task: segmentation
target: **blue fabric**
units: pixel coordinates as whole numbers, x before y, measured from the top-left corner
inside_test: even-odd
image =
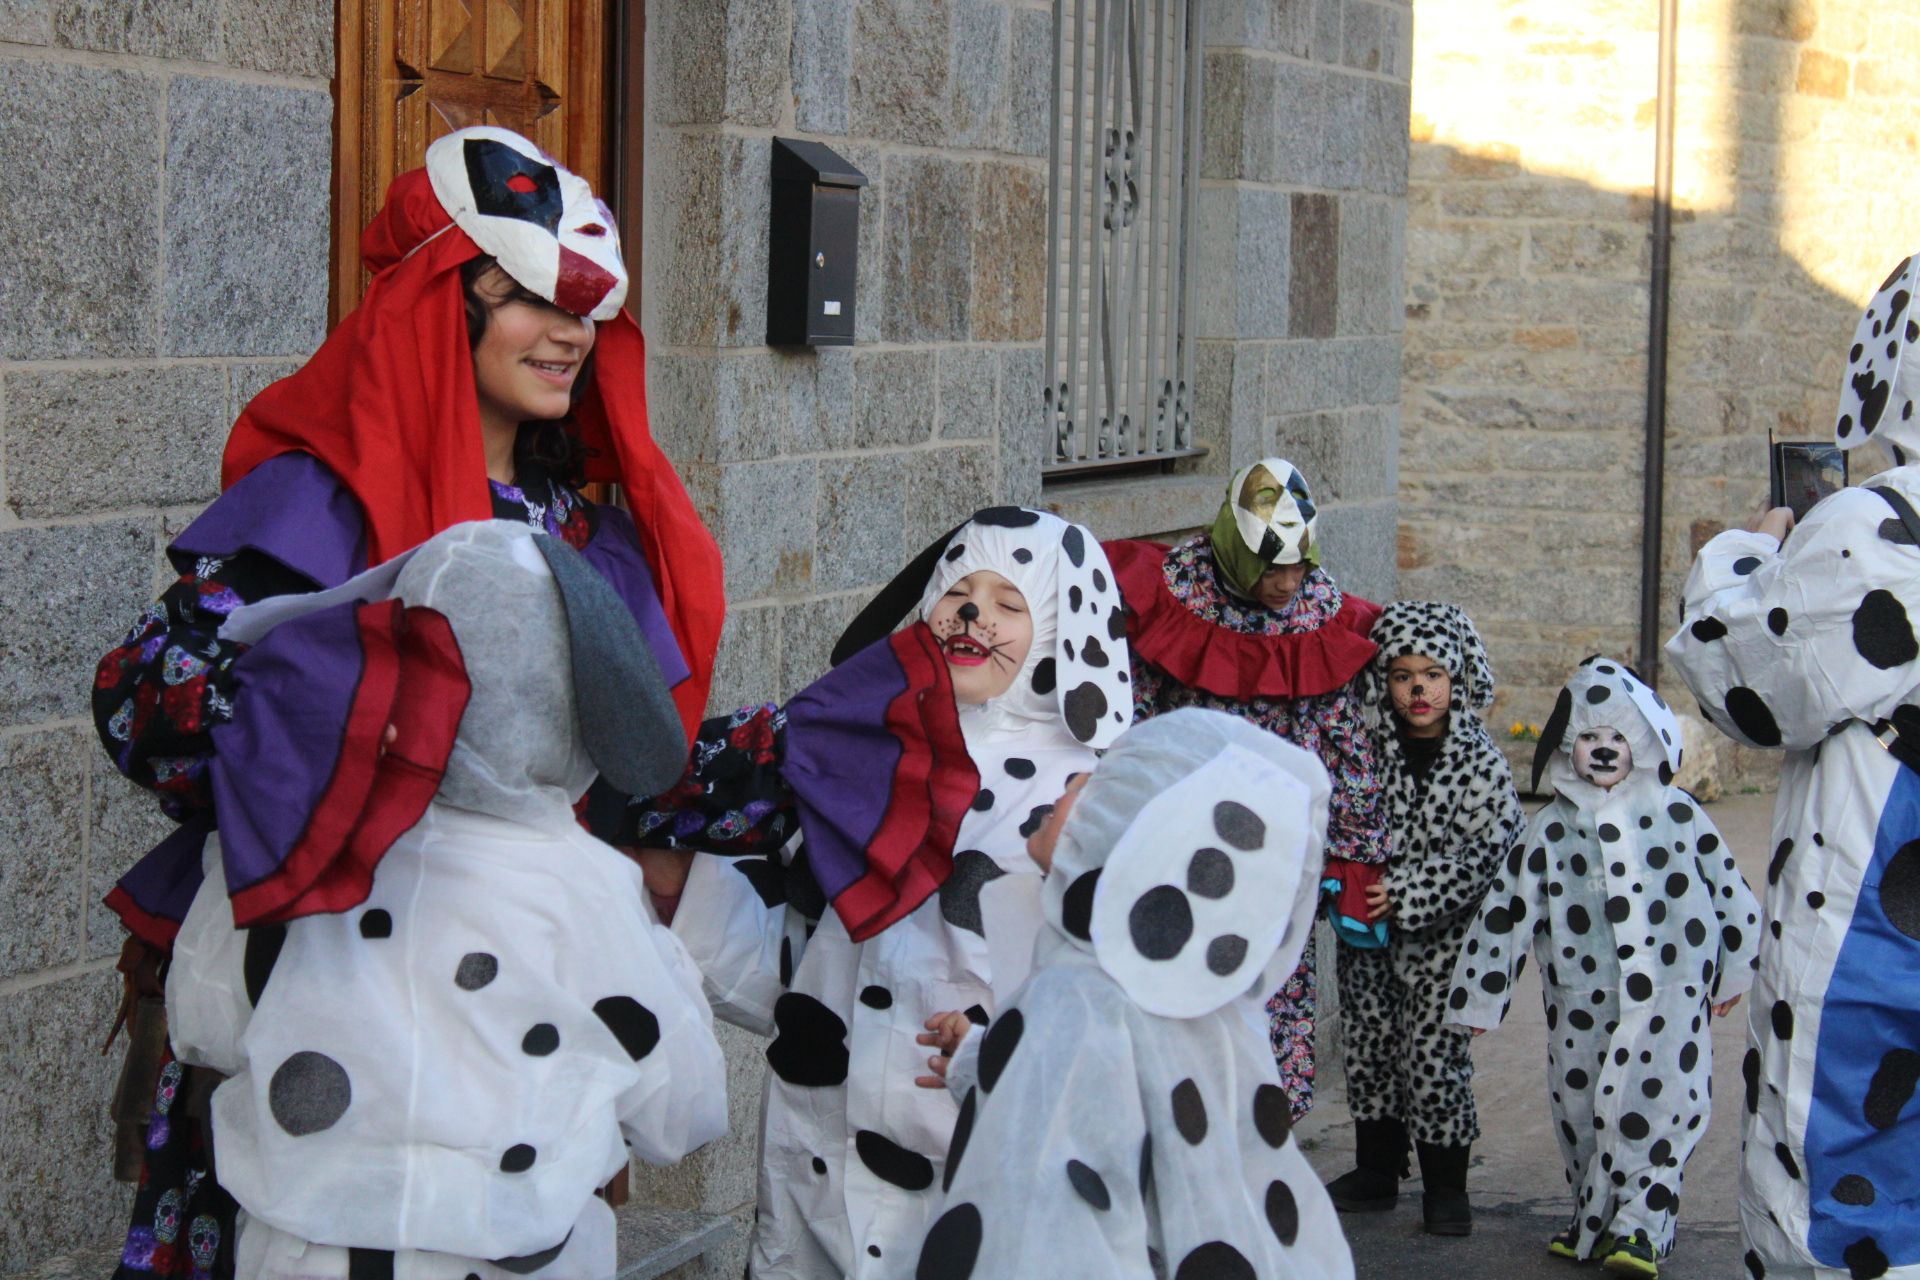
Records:
[[[1330,895],[1325,914],[1338,942],[1363,950],[1381,949],[1387,946],[1389,938],[1385,921],[1365,922],[1344,914],[1337,909],[1331,895],[1337,895],[1343,886],[1338,879],[1325,879],[1321,886],[1323,893]]]
[[[1920,941],[1901,932],[1890,919],[1879,890],[1891,864],[1905,846],[1920,840],[1920,774],[1903,767],[1889,792],[1847,936],[1837,958],[1822,1010],[1805,1144],[1811,1216],[1808,1247],[1823,1265],[1847,1270],[1846,1249],[1870,1237],[1894,1268],[1920,1263],[1920,1105],[1906,1096],[1889,1128],[1870,1122],[1865,1107],[1876,1074],[1889,1053],[1920,1053]],[[1874,1190],[1871,1204],[1843,1204],[1833,1193],[1843,1177],[1870,1181]]]

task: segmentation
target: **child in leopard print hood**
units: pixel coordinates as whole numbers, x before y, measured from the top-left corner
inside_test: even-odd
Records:
[[[1525,822],[1507,763],[1477,713],[1492,704],[1493,681],[1483,642],[1465,612],[1450,604],[1404,600],[1387,606],[1370,632],[1378,651],[1357,680],[1362,712],[1375,745],[1394,852],[1383,883],[1369,888],[1363,913],[1388,927],[1385,946],[1338,948],[1338,983],[1347,1025],[1345,1055],[1359,1166],[1328,1185],[1337,1208],[1347,1212],[1391,1209],[1397,1201],[1410,1136],[1418,1149],[1424,1184],[1424,1227],[1435,1234],[1466,1235],[1472,1227],[1465,1177],[1471,1144],[1478,1137],[1467,1029],[1446,1024],[1452,976],[1468,931],[1500,861]]]

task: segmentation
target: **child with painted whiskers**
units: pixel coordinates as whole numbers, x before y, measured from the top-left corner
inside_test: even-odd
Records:
[[[1368,887],[1361,911],[1388,931],[1386,946],[1339,948],[1337,973],[1346,1028],[1344,1043],[1350,1109],[1356,1124],[1356,1168],[1328,1185],[1335,1205],[1343,1211],[1388,1210],[1396,1204],[1410,1137],[1420,1157],[1424,1228],[1433,1234],[1464,1235],[1472,1231],[1466,1177],[1471,1145],[1479,1136],[1467,1032],[1447,1024],[1454,966],[1494,872],[1525,821],[1507,763],[1477,713],[1492,704],[1494,687],[1484,645],[1468,616],[1455,605],[1401,600],[1386,606],[1370,634],[1378,649],[1356,682],[1358,701],[1378,758],[1393,853],[1382,883]]]
[[[1449,1001],[1455,1022],[1479,1033],[1497,1026],[1507,1010],[1528,937],[1541,964],[1548,1033],[1549,1088],[1575,1204],[1571,1225],[1550,1240],[1549,1253],[1571,1259],[1600,1259],[1608,1272],[1651,1280],[1673,1247],[1682,1173],[1709,1120],[1712,1060],[1709,1015],[1724,1016],[1753,982],[1760,909],[1714,826],[1690,795],[1672,784],[1680,762],[1680,725],[1662,698],[1622,664],[1595,656],[1581,665],[1561,693],[1535,753],[1534,784],[1549,773],[1556,797],[1535,815],[1494,881],[1459,960]]]
[[[1101,546],[1080,526],[1022,508],[987,508],[927,548],[876,597],[835,648],[835,669],[780,707],[751,708],[704,727],[683,787],[638,811],[631,843],[659,847],[642,854],[650,889],[702,970],[708,995],[720,1017],[771,1036],[751,1274],[759,1280],[908,1278],[929,1223],[959,1104],[928,1071],[918,1039],[932,1014],[953,1010],[965,1026],[990,1026],[1004,998],[1024,979],[1042,923],[1039,870],[1025,847],[1072,775],[1086,770],[1131,719],[1121,602]]]

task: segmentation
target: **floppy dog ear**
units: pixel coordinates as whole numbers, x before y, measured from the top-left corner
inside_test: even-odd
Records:
[[[1464,611],[1456,611],[1456,641],[1459,645],[1463,656],[1463,672],[1468,688],[1468,706],[1475,711],[1483,710],[1492,704],[1495,685],[1489,657],[1484,641]]]
[[[686,764],[689,748],[678,712],[657,660],[627,605],[601,575],[564,541],[543,535],[533,538],[560,591],[566,619],[576,705],[583,742],[595,767],[609,784],[630,796],[652,797],[678,782]]]
[[[837,666],[860,651],[891,634],[902,621],[917,610],[936,567],[954,538],[969,521],[962,521],[922,550],[883,587],[843,631],[830,654],[830,665]]]
[[[1559,748],[1569,725],[1573,706],[1573,697],[1570,689],[1563,688],[1541,734],[1534,756],[1530,790],[1538,794],[1541,780],[1553,755]]]
[[[1076,740],[1097,750],[1109,747],[1132,722],[1133,702],[1130,685],[1130,651],[1127,643],[1125,607],[1110,563],[1100,543],[1083,527],[1069,522],[1061,533],[1061,559],[1056,581],[1059,652],[1053,674],[1063,720]]]

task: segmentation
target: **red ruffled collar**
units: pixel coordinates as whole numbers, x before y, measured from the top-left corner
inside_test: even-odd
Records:
[[[1225,698],[1294,698],[1330,693],[1348,684],[1378,650],[1368,635],[1381,606],[1346,593],[1337,614],[1317,630],[1289,634],[1257,635],[1234,631],[1197,615],[1173,595],[1166,580],[1168,545],[1140,540],[1116,540],[1104,544],[1130,615],[1128,641],[1134,653],[1184,684]]]

